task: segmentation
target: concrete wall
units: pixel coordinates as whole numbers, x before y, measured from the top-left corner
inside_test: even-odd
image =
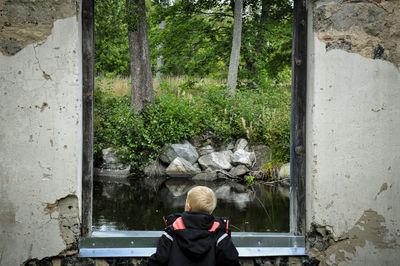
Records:
[[[345,1],[322,0],[309,2],[307,137],[307,229],[309,253],[324,265],[396,265],[400,246],[400,180],[400,73],[399,69],[400,57],[400,1],[371,0]],[[0,2],[0,122],[0,265],[18,265],[33,258],[52,265],[60,265],[61,259],[51,257],[76,253],[76,239],[79,233],[79,203],[81,192],[81,67],[79,5],[73,0],[57,1],[4,1]],[[296,265],[302,263],[302,259],[288,258],[258,259],[242,259],[244,265]],[[123,259],[96,260],[102,265],[123,263]],[[77,265],[79,260],[75,256],[61,260],[67,265]],[[96,261],[83,258],[84,265],[95,265]]]
[[[308,76],[307,133],[307,219],[309,254],[320,260],[322,265],[398,265],[398,255],[400,251],[400,106],[400,1],[309,1]]]
[[[0,52],[0,213],[0,265],[19,265],[31,258],[40,258],[76,251],[76,238],[79,231],[79,207],[81,166],[81,65],[79,20],[78,15],[79,5],[73,1],[39,1],[0,1]]]

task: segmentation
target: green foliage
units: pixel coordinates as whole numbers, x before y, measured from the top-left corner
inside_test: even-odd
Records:
[[[235,96],[226,95],[224,86],[207,86],[189,79],[176,90],[171,88],[168,83],[162,83],[157,97],[155,106],[149,106],[139,114],[131,109],[129,95],[123,96],[115,96],[112,92],[97,89],[95,97],[95,141],[94,145],[95,159],[96,164],[101,163],[101,149],[112,146],[118,148],[124,162],[130,164],[136,169],[141,169],[150,161],[156,158],[160,153],[163,146],[192,138],[197,134],[209,131],[214,132],[218,141],[222,143],[244,137],[253,143],[260,143],[270,146],[273,150],[273,159],[278,162],[287,162],[289,158],[290,112],[290,93],[286,90],[271,88],[262,92],[255,90],[238,90]]]
[[[255,181],[253,180],[255,180],[254,176],[247,176],[245,177],[246,185],[249,187],[251,187],[255,185]]]
[[[95,72],[98,74],[106,74],[111,73],[125,76],[129,75],[130,68],[129,63],[129,53],[128,30],[126,19],[126,7],[125,0],[95,0]]]
[[[147,0],[146,5],[146,11],[148,19],[148,31],[152,67],[155,74],[157,68],[156,63],[158,55],[163,57],[164,65],[159,71],[169,76],[184,75],[194,77],[203,77],[226,78],[228,70],[232,38],[233,16],[233,1],[225,1],[205,0],[197,1],[185,0],[175,1],[169,4],[166,0],[154,1]],[[260,17],[261,1],[247,0],[244,4],[242,39],[239,73],[238,80],[248,88],[264,88],[282,82],[280,74],[290,66],[291,50],[292,1],[288,0],[269,0],[268,19],[262,23]],[[128,27],[132,30],[136,30],[136,25],[141,16],[142,6],[133,4],[143,0],[132,1],[127,9],[125,0],[95,0],[95,63],[96,73],[103,74],[111,73],[125,76],[129,75],[129,56]],[[159,24],[162,20],[166,20],[166,29],[159,30]]]

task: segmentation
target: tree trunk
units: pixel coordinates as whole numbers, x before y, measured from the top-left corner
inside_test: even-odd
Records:
[[[241,40],[242,24],[242,12],[243,4],[242,0],[235,0],[234,19],[234,23],[233,34],[232,47],[229,66],[228,79],[228,89],[231,94],[234,94],[236,89],[237,76],[238,72],[240,53]]]
[[[263,32],[266,28],[266,22],[268,17],[269,11],[269,0],[262,0],[262,5],[260,21],[258,31],[258,38],[257,42],[256,49],[255,49],[257,53],[261,53],[263,46],[264,43]]]
[[[163,56],[160,54],[157,58],[157,68],[156,77],[159,82],[161,81],[162,77],[162,72],[161,74],[160,70],[164,65]],[[164,19],[159,25],[159,29],[161,30],[165,29],[166,25],[166,21]],[[162,49],[163,44],[161,43],[157,46],[157,50],[160,52]]]
[[[149,45],[148,41],[146,17],[145,4],[145,0],[126,0],[127,6],[128,32],[130,55],[131,78],[132,82],[131,89],[131,106],[139,110],[143,110],[148,102],[154,105],[154,96],[152,74],[150,62]]]

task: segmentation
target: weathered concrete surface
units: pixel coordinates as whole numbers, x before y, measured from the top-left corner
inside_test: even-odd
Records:
[[[79,210],[81,159],[81,97],[79,21],[74,17],[54,21],[54,27],[46,40],[44,35],[40,43],[24,44],[20,51],[13,56],[0,55],[0,210],[0,265],[18,265],[30,259],[54,256],[69,249],[76,249],[75,240],[79,231]],[[11,16],[10,9],[4,9],[4,5],[14,6],[15,4],[24,2],[28,6],[35,3],[40,7],[50,1],[2,1],[2,18]],[[76,6],[72,5],[67,15],[75,14]],[[53,7],[57,8],[61,1],[51,1]],[[27,9],[23,9],[18,17],[23,17]],[[12,34],[2,31],[2,35],[12,37]],[[31,29],[24,29],[31,34]],[[58,17],[55,13],[50,16]]]
[[[148,266],[148,258],[96,258],[62,257],[60,258],[48,258],[41,260],[32,260],[27,263],[26,266],[40,266],[44,265],[49,266],[56,266],[60,265],[64,266],[116,266],[116,265],[120,266],[124,265],[129,266]],[[240,261],[241,265],[246,266],[318,266],[319,262],[315,259],[306,257],[266,257],[264,258],[241,258]]]
[[[392,17],[399,9],[400,1],[316,1],[308,6],[310,14],[308,47],[307,158],[306,176],[307,202],[307,222],[309,253],[321,261],[321,265],[398,265],[398,255],[400,251],[400,182],[399,178],[400,172],[400,72],[398,68],[398,47],[394,43],[398,37],[399,16]],[[352,43],[350,51],[342,48],[327,49],[328,38],[334,40],[342,33],[347,41]],[[386,60],[374,60],[372,53],[378,43],[385,47]],[[367,31],[368,22],[364,20],[365,10],[369,12],[380,32]],[[326,30],[320,24],[328,23]],[[314,25],[312,19],[318,19]],[[321,19],[322,15],[328,19]]]
[[[332,0],[330,1],[315,1],[315,7],[313,13],[314,22],[313,29],[319,40],[324,42],[326,51],[334,49],[341,49],[353,53],[357,53],[367,58],[388,60],[398,67],[400,67],[400,1],[370,0]]]
[[[58,0],[54,1],[42,0],[0,0],[0,52],[4,55],[13,55],[29,44],[43,41],[50,35],[54,23],[57,19],[61,19],[71,17],[75,15],[79,9],[79,6],[76,0]]]

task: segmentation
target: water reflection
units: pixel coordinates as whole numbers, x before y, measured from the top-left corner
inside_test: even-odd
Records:
[[[219,180],[211,182],[203,181],[195,181],[179,179],[165,179],[139,178],[130,180],[129,184],[97,182],[94,185],[93,218],[93,229],[102,231],[123,230],[164,230],[164,225],[162,217],[171,213],[182,212],[184,207],[187,191],[195,185],[204,185],[213,189],[219,201],[213,215],[231,218],[232,231],[263,232],[289,232],[289,191],[283,188],[260,184],[256,184],[250,190],[247,186],[228,180]]]

